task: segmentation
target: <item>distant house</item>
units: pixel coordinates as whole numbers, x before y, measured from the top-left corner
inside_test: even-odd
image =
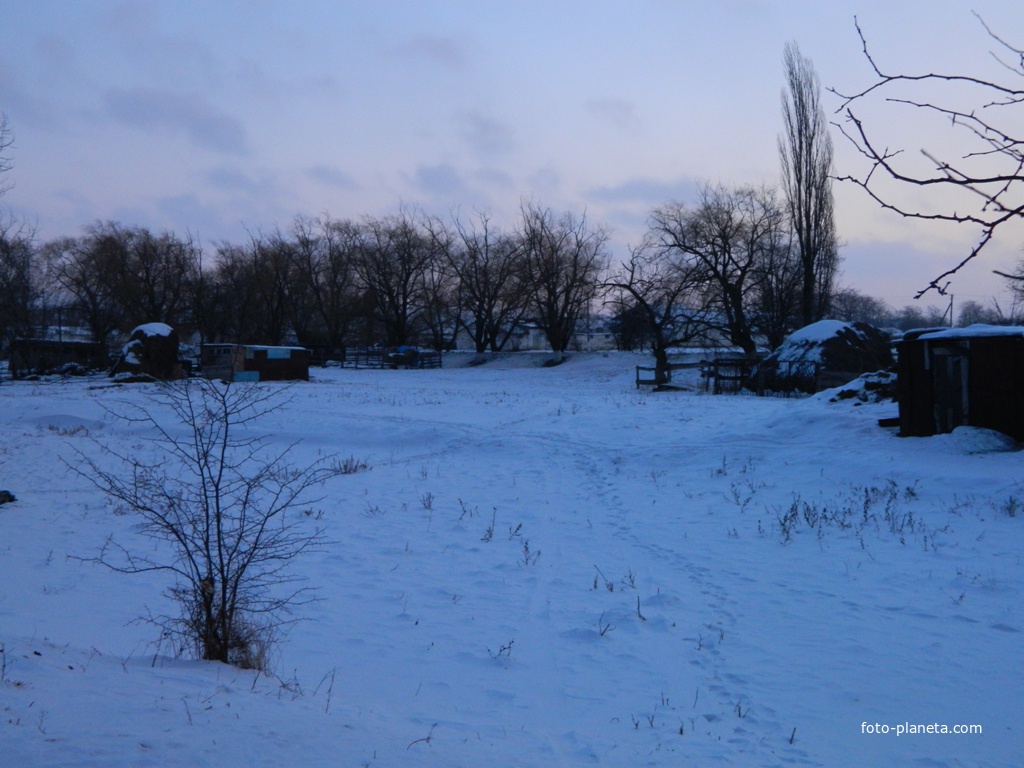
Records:
[[[201,367],[205,378],[239,382],[302,380],[309,380],[310,351],[301,347],[230,344],[203,344],[201,350]]]
[[[609,319],[595,317],[581,319],[578,323],[569,343],[568,351],[600,351],[616,349],[615,338],[609,327]],[[546,332],[534,323],[522,321],[509,338],[508,349],[515,351],[545,351],[551,348]],[[472,346],[460,341],[460,348]]]
[[[916,330],[908,332],[898,346],[898,392],[900,436],[925,436],[950,432],[958,426],[974,426],[998,431],[1024,442],[1024,327],[973,325],[965,328]]]

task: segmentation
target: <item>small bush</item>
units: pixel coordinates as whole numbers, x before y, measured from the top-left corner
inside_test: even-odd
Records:
[[[149,405],[122,410],[114,415],[150,428],[162,453],[151,459],[108,451],[123,464],[124,472],[108,471],[80,450],[73,469],[107,495],[118,509],[139,517],[138,532],[168,545],[164,548],[130,546],[109,538],[95,561],[121,573],[165,572],[174,579],[167,593],[180,607],[179,617],[151,617],[178,650],[192,652],[201,659],[266,670],[270,652],[291,609],[312,599],[311,593],[288,571],[292,561],[322,544],[322,529],[315,526],[319,516],[303,510],[312,489],[334,476],[366,464],[326,459],[299,470],[286,462],[288,452],[272,452],[262,438],[238,427],[251,425],[278,405],[277,390],[196,379],[161,384]]]

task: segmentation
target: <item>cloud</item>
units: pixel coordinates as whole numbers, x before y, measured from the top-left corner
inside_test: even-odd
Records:
[[[307,177],[324,185],[343,190],[353,190],[358,186],[353,178],[348,174],[334,167],[322,165],[318,165],[307,169],[305,173]]]
[[[197,147],[223,153],[240,155],[247,153],[247,138],[245,129],[241,122],[220,111],[201,96],[193,94],[180,94],[164,89],[133,88],[109,90],[105,95],[104,102],[107,113],[115,119],[128,126],[148,131],[161,130],[174,134],[183,135]]]
[[[684,177],[673,181],[666,181],[648,178],[634,178],[615,185],[597,187],[588,190],[587,196],[593,199],[609,203],[636,203],[651,207],[669,201],[687,202],[695,200],[701,184],[692,178]]]
[[[264,224],[272,228],[272,217],[268,217],[266,211],[258,211],[239,202],[216,203],[201,198],[193,193],[173,195],[157,199],[154,218],[160,221],[160,228],[168,228],[181,234],[187,231],[205,246],[214,246],[219,242],[244,243],[252,237],[252,232]],[[280,219],[287,220],[287,216]]]
[[[143,0],[120,0],[111,4],[106,8],[101,10],[101,19],[103,23],[131,35],[137,36],[142,33],[147,32],[159,24],[159,7],[156,3]]]
[[[159,220],[168,228],[181,234],[187,231],[201,239],[214,232],[217,239],[224,238],[230,241],[244,241],[248,234],[241,218],[235,220],[223,210],[200,199],[193,193],[161,197],[155,202]]]
[[[587,190],[582,194],[588,202],[592,203],[604,223],[613,228],[620,242],[636,244],[642,239],[647,231],[650,212],[656,207],[669,202],[694,203],[699,195],[700,182],[687,176],[668,181],[654,178],[637,177],[612,185],[596,187]]]
[[[466,66],[467,60],[463,46],[454,38],[445,36],[419,35],[396,48],[399,54],[424,61],[442,65],[449,68],[461,70]]]
[[[589,100],[585,106],[588,111],[599,120],[610,124],[621,132],[634,133],[639,127],[639,121],[637,117],[635,104],[625,99],[617,98]]]
[[[490,156],[506,153],[514,148],[514,131],[510,125],[491,118],[476,111],[463,114],[461,120],[463,124],[462,135],[474,150],[482,155]]]
[[[419,166],[415,172],[415,182],[419,188],[433,196],[450,200],[463,200],[469,198],[467,186],[458,171],[449,163],[442,163],[431,166]]]
[[[39,71],[46,80],[48,86],[52,87],[59,85],[79,86],[82,80],[83,66],[74,48],[67,39],[53,35],[44,35],[33,40],[32,50],[39,65]]]
[[[49,94],[43,93],[26,81],[21,66],[17,67],[0,57],[0,110],[4,111],[13,122],[16,118],[23,123],[43,127],[59,126],[64,124],[68,108],[65,104],[62,109],[57,108]],[[11,126],[16,130],[20,126]]]
[[[176,25],[170,22],[175,13],[169,4],[149,1],[127,0],[114,3],[98,12],[96,19],[108,44],[126,57],[134,74],[150,79],[171,80],[180,84],[187,83],[199,87],[208,86],[219,78],[223,67],[217,48],[193,36],[171,32]]]
[[[207,172],[206,177],[211,186],[224,190],[241,191],[251,194],[257,194],[263,185],[244,173],[236,169],[228,167],[220,167]]]
[[[474,178],[477,182],[486,187],[507,191],[513,189],[515,184],[512,176],[508,173],[502,170],[495,168],[482,168],[474,174]]]

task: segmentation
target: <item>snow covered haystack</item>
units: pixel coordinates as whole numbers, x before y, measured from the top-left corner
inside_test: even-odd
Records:
[[[143,376],[161,380],[182,378],[182,370],[179,360],[179,342],[176,330],[163,323],[146,323],[135,328],[110,372],[111,376],[127,376],[132,377]]]
[[[849,382],[861,374],[890,368],[894,364],[889,335],[883,331],[865,323],[822,320],[796,331],[760,363],[757,374],[760,385],[767,391],[801,391],[810,393]]]

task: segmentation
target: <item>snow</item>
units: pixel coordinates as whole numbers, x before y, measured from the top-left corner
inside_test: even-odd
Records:
[[[956,450],[968,454],[1019,450],[1016,442],[1010,437],[994,430],[965,426],[959,426],[947,435],[935,435],[935,442],[949,442]]]
[[[1024,336],[1024,327],[1018,326],[997,326],[986,324],[974,324],[965,327],[941,329],[920,334],[919,338],[930,340],[943,339],[969,338],[1003,336]]]
[[[112,416],[124,401],[142,403],[155,385],[114,386],[101,378],[7,383],[0,387],[0,485],[18,498],[0,507],[0,741],[6,766],[246,766],[250,765],[493,766],[867,765],[1016,766],[1024,749],[1019,713],[1024,707],[1022,617],[1024,496],[1018,452],[999,435],[969,428],[933,438],[899,438],[876,422],[897,412],[893,403],[718,396],[692,391],[657,393],[635,389],[633,366],[650,360],[626,354],[591,354],[548,368],[497,359],[481,366],[409,371],[314,369],[312,382],[295,384],[262,428],[301,465],[327,452],[367,462],[369,469],[332,480],[318,506],[331,545],[300,563],[320,597],[281,643],[272,676],[168,656],[147,616],[170,610],[160,574],[126,577],[89,562],[109,536],[151,549],[86,481],[63,466],[79,450],[104,463],[98,443],[127,452],[145,450],[149,434]],[[895,734],[896,725],[982,725],[983,734]],[[892,726],[889,734],[864,733],[862,724]]]
[[[849,324],[835,320],[821,320],[799,329],[787,337],[773,355],[779,362],[798,363],[822,363],[823,342],[836,337],[845,329],[852,328]],[[860,336],[860,332],[854,331],[856,335]]]
[[[145,336],[171,336],[174,332],[170,326],[159,322],[151,322],[136,327],[132,332],[131,337],[140,332]]]
[[[794,332],[786,338],[788,342],[818,343],[837,336],[843,329],[849,327],[847,323],[841,321],[827,319],[812,323]]]

